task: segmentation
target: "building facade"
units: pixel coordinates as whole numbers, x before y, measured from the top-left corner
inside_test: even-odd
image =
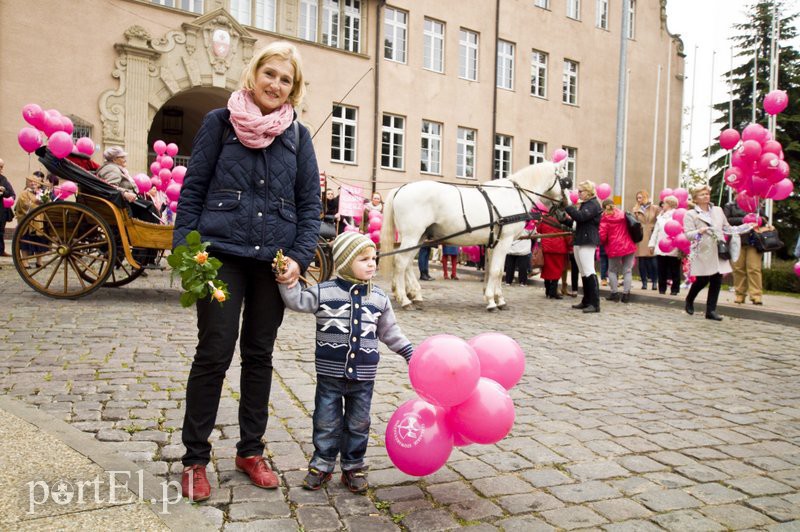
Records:
[[[75,137],[91,136],[99,148],[94,159],[109,145],[122,145],[129,153],[129,170],[146,173],[155,139],[178,143],[180,156],[189,157],[193,138],[206,112],[225,105],[250,57],[263,45],[280,38],[295,42],[303,57],[308,94],[297,115],[312,130],[320,168],[337,182],[385,192],[405,182],[426,179],[449,181],[485,181],[549,157],[557,147],[568,151],[570,172],[578,179],[613,184],[618,83],[623,7],[632,16],[627,43],[628,86],[623,199],[630,206],[636,190],[678,185],[684,62],[682,42],[667,30],[665,0],[390,0],[43,0],[31,2],[0,1],[0,157],[6,161],[6,174],[17,187],[40,164],[21,150],[15,138],[25,124],[20,111],[27,102],[58,110],[76,123]]]

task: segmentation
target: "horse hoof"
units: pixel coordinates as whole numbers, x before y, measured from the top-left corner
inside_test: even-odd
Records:
[[[424,302],[422,301],[413,301],[412,304],[413,307],[418,310],[424,310]]]
[[[401,308],[404,311],[412,311],[416,310],[413,304],[409,303],[410,304],[402,305]]]
[[[507,310],[507,303],[504,302],[502,303],[497,304],[497,308],[501,310]]]
[[[487,311],[490,312],[494,312],[498,310],[498,307],[494,306],[496,307],[487,307]]]

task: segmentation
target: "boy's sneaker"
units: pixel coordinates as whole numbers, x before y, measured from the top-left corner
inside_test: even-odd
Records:
[[[315,491],[323,487],[332,477],[332,473],[320,471],[316,468],[310,467],[303,483],[303,488]]]
[[[342,472],[341,481],[352,493],[362,493],[366,492],[369,486],[367,478],[367,470],[365,469],[357,469],[345,471]]]

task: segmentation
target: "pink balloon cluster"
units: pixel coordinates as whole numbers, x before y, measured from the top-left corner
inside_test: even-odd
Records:
[[[168,143],[159,139],[154,142],[153,149],[156,154],[156,160],[150,166],[151,177],[141,174],[145,178],[137,180],[138,175],[134,178],[141,194],[153,187],[165,194],[169,202],[169,209],[176,213],[178,200],[187,169],[185,166],[175,166],[174,158],[180,150],[176,143]]]
[[[678,208],[683,209],[687,207],[688,203],[689,193],[687,189],[681,187],[673,189],[667,187],[661,191],[658,198],[662,201],[668,196],[674,196],[678,201]]]
[[[15,202],[15,198],[13,197],[4,197],[3,200],[3,207],[6,208],[12,208]]]
[[[29,125],[21,129],[18,134],[18,142],[24,151],[31,153],[41,146],[43,142],[43,136],[48,139],[48,146],[52,154],[58,158],[63,158],[77,150],[90,156],[94,151],[94,143],[87,137],[82,137],[77,144],[73,146],[72,135],[75,126],[68,117],[62,116],[60,112],[55,109],[43,110],[38,104],[30,103],[22,107],[22,117]]]
[[[467,260],[474,263],[478,263],[480,260],[480,247],[476,245],[474,246],[462,246],[461,250],[466,256]]]
[[[371,210],[368,214],[368,218],[367,233],[369,234],[369,238],[376,244],[380,242],[380,234],[382,223],[383,216],[381,212],[376,210]]]
[[[672,211],[672,219],[666,222],[664,229],[667,236],[659,240],[658,245],[660,250],[667,254],[677,248],[685,255],[689,255],[691,244],[684,232],[683,220],[686,213],[686,208],[680,207]]]
[[[491,444],[503,439],[511,430],[515,417],[513,401],[507,391],[520,380],[524,371],[525,359],[522,349],[513,339],[503,334],[491,332],[478,335],[467,342],[456,336],[444,334],[430,337],[421,343],[414,352],[409,367],[409,375],[412,386],[419,396],[401,405],[389,420],[385,435],[387,454],[398,469],[412,476],[425,476],[438,470],[448,459],[454,445],[465,446],[472,443]]]

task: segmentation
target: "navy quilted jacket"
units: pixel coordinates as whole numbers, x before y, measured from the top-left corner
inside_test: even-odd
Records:
[[[208,112],[194,140],[192,153],[179,200],[172,247],[185,243],[185,236],[192,230],[198,230],[203,240],[211,243],[210,250],[271,262],[279,248],[298,263],[305,270],[314,256],[320,222],[320,194],[318,166],[308,130],[299,124],[299,144],[295,138],[295,130],[292,125],[266,149],[249,149],[239,142],[229,121],[229,111],[224,108]]]

